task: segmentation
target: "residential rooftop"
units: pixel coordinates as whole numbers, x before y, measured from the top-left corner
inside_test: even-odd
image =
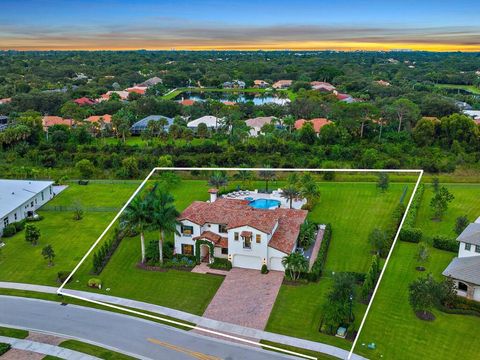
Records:
[[[34,196],[54,183],[51,181],[41,181],[19,180],[12,180],[0,179],[0,218],[2,218],[16,209],[23,204],[28,201]]]

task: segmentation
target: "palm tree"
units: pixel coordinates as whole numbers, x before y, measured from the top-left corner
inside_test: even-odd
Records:
[[[317,185],[314,181],[310,181],[303,184],[299,194],[303,197],[307,199],[307,202],[312,203],[318,200],[320,196],[320,192]]]
[[[282,189],[280,196],[289,200],[289,205],[291,210],[292,206],[293,199],[298,198],[300,194],[300,191],[295,185],[291,184]]]
[[[179,234],[177,228],[178,223],[177,219],[180,214],[174,206],[174,197],[169,193],[162,189],[158,188],[157,183],[150,193],[148,201],[153,215],[152,222],[152,228],[159,230],[159,260],[162,265],[163,263],[163,245],[165,241],[165,233],[174,233]]]
[[[211,176],[208,182],[210,186],[214,186],[217,190],[218,189],[222,186],[226,186],[228,183],[228,179],[226,173],[222,171],[214,171]]]
[[[309,264],[307,260],[303,255],[297,252],[294,252],[282,258],[282,264],[286,270],[289,274],[290,278],[294,281],[298,280],[302,272],[308,271]]]
[[[265,184],[266,192],[268,193],[268,182],[274,180],[276,176],[274,171],[270,170],[261,170],[260,172],[259,170],[259,175],[264,181],[265,179]],[[268,166],[267,167],[268,169]]]
[[[121,218],[121,225],[124,230],[128,231],[139,232],[141,241],[141,251],[142,263],[146,262],[145,261],[145,243],[144,232],[151,226],[152,215],[149,208],[148,203],[144,198],[140,197],[135,197],[125,210]]]
[[[239,170],[234,176],[235,179],[241,181],[242,185],[246,184],[244,183],[249,183],[252,178],[252,173],[249,171],[243,170]]]

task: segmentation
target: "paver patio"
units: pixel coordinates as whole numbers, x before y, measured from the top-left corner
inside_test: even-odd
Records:
[[[284,277],[284,273],[277,271],[271,271],[267,274],[261,274],[259,270],[255,270],[238,268],[233,268],[227,274],[222,284],[202,316],[212,319],[257,329],[263,330],[266,325]]]

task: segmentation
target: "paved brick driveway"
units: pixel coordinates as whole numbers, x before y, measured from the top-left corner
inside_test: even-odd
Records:
[[[256,270],[233,268],[227,274],[221,286],[207,308],[203,316],[208,318],[262,330],[265,328],[284,276],[284,272],[272,271],[265,275]]]

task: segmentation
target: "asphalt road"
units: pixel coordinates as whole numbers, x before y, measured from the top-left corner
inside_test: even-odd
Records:
[[[120,349],[138,358],[147,359],[190,360],[194,359],[207,360],[216,360],[220,359],[231,360],[244,359],[248,360],[293,359],[293,357],[275,353],[251,347],[247,345],[239,345],[189,332],[138,318],[106,311],[72,305],[63,306],[55,302],[33,299],[5,296],[0,296],[0,324],[48,332],[97,343],[98,345]]]

